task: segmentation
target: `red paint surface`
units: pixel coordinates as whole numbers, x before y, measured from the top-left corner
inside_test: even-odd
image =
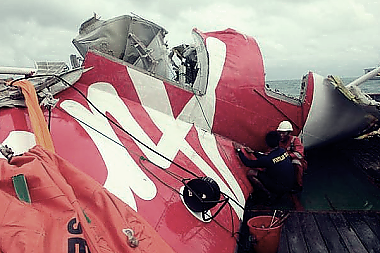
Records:
[[[257,44],[253,38],[239,34],[233,30],[201,34],[205,39],[209,36],[217,37],[227,45],[227,56],[221,78],[216,91],[216,110],[213,125],[213,131],[216,135],[220,154],[240,185],[246,198],[251,189],[245,175],[245,170],[238,159],[232,147],[232,140],[244,143],[255,149],[262,149],[266,132],[275,129],[281,120],[290,119],[295,125],[298,132],[305,122],[312,98],[312,86],[307,90],[306,103],[302,106],[297,106],[266,96],[264,88],[264,72],[261,54]],[[139,213],[153,226],[170,246],[177,252],[224,252],[233,253],[236,246],[235,240],[227,230],[237,232],[239,225],[235,212],[231,218],[229,206],[225,207],[216,218],[217,222],[203,223],[192,216],[182,203],[179,195],[147,172],[147,174],[156,185],[158,192],[156,197],[150,201],[141,200],[136,196]],[[59,109],[59,105],[53,110],[51,132],[57,153],[103,185],[107,176],[107,170],[98,150],[84,129],[71,117]],[[98,82],[112,83],[136,120],[154,142],[158,142],[162,134],[149,117],[141,105],[133,84],[125,66],[109,60],[90,52],[85,59],[85,67],[94,67],[91,71],[85,72],[75,86],[86,94],[89,85]],[[0,138],[4,139],[12,130],[22,130],[31,131],[25,109],[1,109],[0,114],[1,129]],[[165,82],[165,85],[175,118],[193,94]],[[144,166],[165,182],[176,189],[180,188],[182,184],[157,167],[145,161]],[[186,140],[213,169],[218,171],[203,151],[198,140],[197,132],[194,128],[186,135]],[[87,101],[73,89],[68,89],[58,95],[60,103],[66,99],[75,100],[88,108]],[[201,172],[188,157],[179,152],[173,161],[201,176]],[[143,154],[127,134],[115,128],[113,128],[125,146],[136,154]],[[172,164],[168,170],[188,178],[192,177]],[[134,160],[138,163],[139,156],[134,156]],[[232,218],[234,225],[232,229]]]

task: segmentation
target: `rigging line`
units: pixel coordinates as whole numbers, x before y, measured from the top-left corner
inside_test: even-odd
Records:
[[[231,221],[232,232],[232,236],[236,235],[235,234],[234,221],[232,207],[230,203],[228,203],[230,211]]]
[[[68,113],[68,112],[61,108],[57,106],[56,108],[61,111],[65,113],[79,122],[85,125],[94,131],[106,138],[118,145],[122,147],[128,151],[129,152],[139,157],[141,156],[141,155],[131,150],[130,150],[125,146],[121,143],[113,139],[95,128],[87,123],[76,117]]]
[[[205,120],[207,124],[210,129],[210,133],[214,134],[215,135],[212,130],[212,128],[208,121],[204,111],[202,105],[199,100],[197,94],[196,94],[193,86],[191,86],[194,96],[195,96],[202,113],[203,117]],[[229,164],[230,166],[231,164],[231,162],[224,147],[219,142],[215,137],[215,140],[218,146],[219,146],[227,160]]]
[[[279,112],[287,119],[292,122],[292,123],[298,127],[298,125],[292,120],[281,110],[275,105],[267,98],[258,91],[259,90],[253,89],[254,93],[255,92],[267,102],[271,105]]]
[[[161,157],[177,166],[188,173],[198,178],[201,178],[191,171],[190,171],[182,166],[171,160],[166,157],[158,152],[154,150],[138,139],[123,128],[118,124],[111,119],[102,112],[84,95],[82,91],[81,91],[73,85],[72,85],[65,80],[59,76],[55,75],[37,75],[32,77],[41,77],[52,76],[57,78],[70,87],[77,91],[89,104],[95,108],[98,113],[99,113],[108,120],[132,138],[153,152]],[[134,154],[139,156],[138,154],[133,152],[129,150],[123,145],[102,133],[96,129],[79,119],[69,114],[72,117],[81,122],[92,129],[119,145],[123,147],[127,150]],[[25,78],[20,78],[11,82],[11,84],[16,81],[31,78],[29,77],[23,77]],[[233,201],[239,206],[243,208],[237,201],[232,198],[229,198]],[[148,160],[150,162],[154,165],[166,171],[166,170]],[[64,112],[68,114],[68,113],[61,108],[57,108]],[[194,93],[195,97],[197,98],[196,94]],[[203,109],[201,106],[201,110],[203,111]],[[205,118],[207,123],[208,123],[207,119]],[[168,174],[172,173],[175,174],[172,172],[168,173]],[[206,116],[203,113],[204,117]],[[227,158],[228,160],[228,156],[226,156]],[[199,102],[198,98],[197,101]],[[218,142],[217,143],[220,145]]]
[[[208,121],[202,106],[198,98],[197,94],[196,94],[193,86],[191,86],[192,90],[193,93],[198,103],[202,113],[204,120],[205,118],[206,124],[207,124],[209,128],[211,133],[212,133],[212,128],[209,122]]]
[[[101,132],[95,128],[83,121],[70,114],[61,108],[59,107],[55,107],[73,118],[78,121],[95,131],[111,141],[122,147],[135,155],[139,156],[139,163],[141,166],[143,168],[160,182],[164,185],[169,188],[173,191],[182,196],[184,195],[179,191],[170,185],[165,182],[161,179],[155,174],[146,167],[142,162],[144,160],[149,162],[155,166],[161,169],[174,178],[181,182],[182,182],[179,178],[185,179],[184,178],[179,176],[172,172],[165,169],[146,158],[132,151],[127,149],[127,147]],[[228,232],[229,232],[234,236],[235,234],[233,225],[234,226],[232,210],[231,204],[228,202],[230,209],[231,215],[232,231],[231,231],[222,225],[214,219],[213,219],[216,223],[219,226]],[[232,199],[234,202],[236,201]]]
[[[141,156],[140,159],[143,158],[143,160],[145,160],[155,166],[164,171],[168,174],[172,176],[174,178],[181,182],[183,181],[181,180],[185,180],[187,179],[183,177],[178,175],[175,173],[162,167],[148,159],[148,158]]]
[[[141,162],[144,160],[150,161],[147,159],[143,158],[143,156],[141,156],[139,160],[139,164],[149,173],[154,177],[160,182],[164,185],[171,189],[173,191],[180,195],[184,195],[182,193],[170,185],[165,182],[152,172]]]
[[[210,129],[210,133],[215,134],[212,132],[212,128],[209,123],[206,116],[204,111],[202,105],[199,100],[197,94],[196,94],[193,86],[191,86],[192,88],[193,93],[196,98],[196,99],[201,110],[203,116],[207,124]],[[224,148],[215,137],[215,140],[217,144],[221,149],[223,151],[224,155],[226,158],[229,164],[231,165],[231,162],[227,154],[227,153]],[[244,207],[238,202],[233,198],[224,193],[222,194],[225,194],[230,199],[234,202],[241,208],[244,210]]]
[[[166,186],[171,189],[175,192],[182,196],[183,196],[183,194],[168,184],[166,183],[157,176],[146,167],[142,164],[142,160],[145,160],[162,169],[167,171],[156,164],[145,158],[141,156],[139,161],[141,166],[146,170],[159,181]],[[231,233],[231,234],[234,238],[235,233],[236,234],[234,230],[234,222],[232,208],[231,204],[228,202],[227,202],[229,206],[230,210],[231,222],[232,230],[230,230],[222,225],[214,219],[212,220],[214,221],[222,228]],[[238,205],[244,209],[241,205],[234,200],[232,199]],[[228,195],[221,192],[224,195],[231,199]]]
[[[245,208],[236,200],[227,194],[221,191],[222,194],[226,196],[241,208],[244,210]]]
[[[234,237],[235,233],[234,224],[234,220],[233,216],[232,207],[230,203],[228,202],[229,207],[230,211],[231,221],[231,228],[232,226],[231,232],[231,236]]]
[[[103,133],[85,122],[79,119],[72,115],[71,115],[63,109],[59,107],[55,107],[73,118],[78,121],[95,131],[111,141],[122,147],[133,154],[137,156],[139,156],[139,163],[142,168],[143,168],[155,178],[164,185],[169,188],[173,191],[182,196],[184,195],[179,191],[170,185],[165,182],[154,173],[145,166],[142,162],[143,160],[147,161],[165,172],[169,175],[181,182],[183,181],[179,178],[184,179],[183,177],[179,176],[172,172],[165,169],[149,160],[149,159],[136,153],[132,151],[127,149],[127,147],[108,136]],[[228,232],[234,237],[236,233],[234,231],[234,223],[232,209],[231,203],[227,202],[229,206],[230,210],[231,222],[232,226],[232,230],[230,230],[224,226],[214,219],[213,220],[216,224]],[[244,209],[239,203],[232,198],[231,198],[226,194],[222,192],[220,192],[224,195],[228,197],[238,205]]]
[[[244,210],[246,209],[236,200],[232,198],[227,194],[221,191],[221,194],[228,197],[228,199],[233,201],[234,202],[241,208]],[[232,236],[234,236],[235,232],[234,233],[234,228],[233,224],[234,224],[232,211],[232,207],[230,202],[227,202],[229,206],[231,215],[232,223]],[[170,171],[166,171],[165,169],[154,163],[148,159],[144,158],[143,160],[145,160],[151,163],[157,167],[163,169],[161,170],[165,170],[168,174],[169,172],[174,174],[174,173]],[[147,170],[161,182],[166,185],[164,182],[163,182],[158,178],[151,172],[145,167],[143,167]],[[167,185],[167,186],[175,191],[181,195],[183,195],[180,193],[176,191],[178,190],[173,189],[171,186]],[[177,176],[180,177],[176,179],[180,180],[178,179],[180,178],[184,179],[183,177]],[[224,228],[224,229],[228,231],[228,229]],[[219,225],[223,227],[222,225],[218,224]],[[142,163],[141,165],[143,166]]]
[[[128,135],[133,139],[154,153],[164,159],[180,168],[193,176],[197,178],[202,178],[197,175],[191,171],[185,168],[179,164],[170,159],[158,152],[141,141],[126,130],[102,112],[84,95],[82,91],[81,91],[73,85],[69,83],[65,80],[59,76],[54,74],[51,74],[47,75],[37,75],[29,77],[23,77],[12,81],[11,84],[19,80],[32,78],[43,77],[51,76],[55,77],[60,80],[64,83],[78,92],[95,110],[113,124],[122,131]]]
[[[235,235],[233,224],[234,226],[233,220],[233,216],[232,209],[230,209],[231,221],[232,226],[232,230],[231,230],[224,226],[214,218],[212,220],[219,226],[223,229],[232,234],[230,235],[233,237],[234,237],[234,233]],[[205,215],[207,215],[210,219],[210,217],[206,212]],[[227,202],[228,204],[230,203],[228,202]]]
[[[137,153],[132,150],[128,149],[126,146],[119,142],[115,140],[98,130],[87,123],[66,112],[64,109],[57,107],[59,110],[65,113],[76,120],[90,128],[116,144],[122,147],[129,152],[133,154],[141,159],[143,158],[143,159],[148,161],[152,164],[160,169],[165,171],[168,174],[179,181],[182,181],[180,180],[184,178],[177,175],[173,172],[163,168],[160,166],[154,163],[148,159],[141,155]]]
[[[13,81],[14,82],[22,79],[26,79],[36,77],[41,77],[52,76],[60,80],[67,85],[75,90],[99,113],[117,127],[142,145],[161,157],[170,162],[174,164],[183,170],[196,177],[199,178],[196,174],[188,170],[154,150],[138,139],[123,128],[118,124],[108,117],[95,106],[80,90],[75,87],[59,76],[51,74],[53,75],[38,75],[31,77],[27,77],[18,79]],[[123,145],[104,134],[86,123],[71,115],[69,115],[78,121],[81,122],[92,129],[105,137],[110,140],[121,146],[127,150],[132,153],[137,154],[129,150]],[[146,168],[142,163],[143,156],[140,156],[140,165],[159,181],[176,192],[181,195],[181,193],[163,181],[157,176]],[[202,112],[205,119],[211,130],[211,128],[206,118],[202,106],[201,108]],[[215,220],[214,220],[219,226],[230,232],[230,231]],[[232,208],[229,202],[231,214],[232,222],[232,226],[233,224]],[[170,172],[168,174],[174,177],[174,173]],[[145,159],[160,168],[163,169],[150,161],[151,160]],[[61,108],[57,108],[62,111],[69,114]],[[229,198],[231,199],[240,206],[242,206],[233,199]],[[200,103],[197,97],[194,93],[199,104]],[[232,236],[234,235],[234,231],[231,232]],[[165,170],[165,168],[164,171],[169,172]]]

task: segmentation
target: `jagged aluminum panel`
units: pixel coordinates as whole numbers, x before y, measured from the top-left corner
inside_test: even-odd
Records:
[[[165,78],[169,79],[169,73],[171,69],[168,58],[168,49],[165,43],[164,38],[167,33],[165,29],[154,23],[137,16],[124,15],[105,21],[101,20],[94,16],[82,24],[79,30],[79,35],[73,41],[74,46],[78,49],[79,52],[84,58],[89,49],[94,50],[110,55],[150,72]]]

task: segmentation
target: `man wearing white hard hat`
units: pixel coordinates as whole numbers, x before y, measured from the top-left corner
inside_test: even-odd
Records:
[[[243,151],[243,149],[248,152],[242,145],[234,142],[233,145],[242,163],[246,166],[250,168],[247,172],[247,177],[256,192],[255,193],[258,200],[264,201],[264,203],[270,205],[272,201],[278,199],[286,193],[291,191],[295,183],[295,168],[292,164],[291,160],[286,150],[279,147],[280,136],[277,131],[271,131],[266,134],[265,141],[270,151],[267,153],[263,153],[252,151],[256,159],[248,158]]]
[[[281,121],[277,129],[281,137],[280,144],[279,146],[283,148],[287,151],[291,158],[293,164],[296,169],[296,177],[297,185],[295,186],[298,190],[302,190],[303,184],[303,174],[307,167],[307,162],[304,155],[304,147],[300,139],[296,136],[292,136],[293,129],[292,124],[288,121]]]

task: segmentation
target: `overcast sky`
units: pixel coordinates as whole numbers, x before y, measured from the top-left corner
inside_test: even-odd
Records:
[[[192,43],[191,30],[197,28],[204,32],[232,28],[255,38],[260,47],[268,80],[287,79],[299,79],[310,70],[324,76],[332,74],[344,77],[354,77],[362,75],[365,67],[377,66],[380,62],[380,0],[232,0],[193,0],[189,1],[171,0],[21,0],[1,0],[0,5],[0,66],[33,67],[35,61],[47,60],[69,62],[69,55],[74,53],[79,55],[70,41],[77,36],[79,26],[95,13],[104,20],[122,15],[134,13],[163,27],[169,32],[167,39],[171,47],[184,42]]]

